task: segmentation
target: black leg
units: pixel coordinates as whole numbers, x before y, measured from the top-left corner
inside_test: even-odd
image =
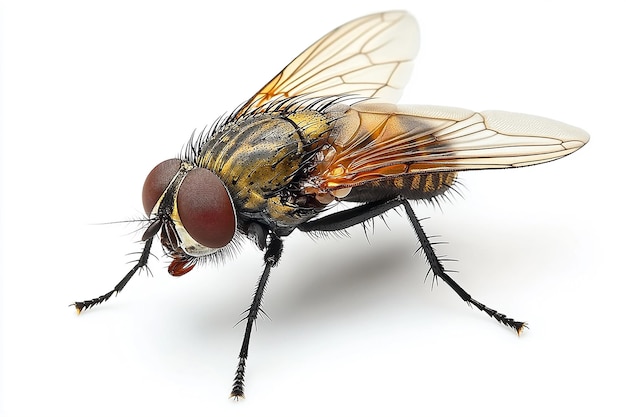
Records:
[[[434,275],[440,278],[447,284],[466,302],[484,312],[499,322],[516,330],[519,335],[527,325],[523,322],[516,321],[497,311],[488,307],[474,299],[444,271],[445,269],[435,253],[434,249],[409,203],[406,199],[402,203],[406,211],[410,221],[416,233],[421,245],[423,251]]]
[[[497,311],[488,307],[474,299],[446,273],[445,269],[436,254],[433,247],[409,203],[404,197],[396,197],[389,200],[385,200],[369,203],[326,216],[320,219],[314,220],[298,226],[299,231],[314,232],[338,231],[366,221],[380,215],[389,210],[401,205],[405,208],[407,214],[417,236],[430,267],[435,277],[442,279],[448,285],[466,302],[484,312],[499,322],[516,330],[519,335],[526,326],[524,322],[516,321]]]
[[[378,216],[383,214],[389,210],[403,204],[404,198],[397,197],[390,200],[384,200],[368,203],[347,209],[343,211],[331,214],[321,218],[309,221],[296,227],[303,232],[325,232],[342,230],[364,222]]]
[[[253,299],[250,307],[247,311],[246,322],[246,327],[244,337],[239,355],[239,360],[233,385],[230,396],[236,400],[244,398],[244,384],[246,361],[247,360],[252,327],[261,309],[261,303],[264,292],[269,276],[271,268],[275,266],[278,262],[282,253],[283,243],[276,235],[270,234],[270,242],[264,255],[265,267],[257,285]]]
[[[93,299],[80,302],[76,302],[72,304],[76,309],[77,313],[79,314],[84,310],[107,301],[112,295],[120,292],[130,280],[141,268],[146,267],[149,258],[153,237],[149,237],[146,241],[140,257],[134,266],[118,284],[109,292],[99,297]]]

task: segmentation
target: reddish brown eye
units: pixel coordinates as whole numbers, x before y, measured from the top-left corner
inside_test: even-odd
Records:
[[[177,202],[179,217],[185,229],[195,241],[209,248],[220,248],[226,246],[232,239],[235,233],[236,225],[236,218],[230,195],[223,182],[212,172],[203,168],[195,168],[187,174],[178,191]]]
[[[142,194],[143,205],[146,214],[150,215],[155,205],[170,183],[178,171],[181,165],[181,159],[169,159],[157,165],[148,175],[144,183]]]

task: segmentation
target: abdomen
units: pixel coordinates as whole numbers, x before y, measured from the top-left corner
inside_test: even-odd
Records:
[[[354,202],[367,202],[381,200],[395,197],[401,195],[410,200],[420,200],[424,199],[428,200],[443,194],[450,190],[456,180],[457,172],[439,172],[434,173],[401,176],[393,178],[379,180],[355,187],[353,187],[349,194],[342,200]]]

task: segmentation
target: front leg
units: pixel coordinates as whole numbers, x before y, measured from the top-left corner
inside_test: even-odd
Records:
[[[253,325],[258,316],[258,314],[261,310],[261,305],[262,299],[269,276],[271,268],[277,264],[282,254],[283,244],[281,239],[272,233],[270,233],[270,241],[264,255],[265,267],[257,285],[251,305],[247,311],[246,322],[246,327],[243,341],[239,355],[239,360],[230,397],[238,400],[244,397],[244,382],[246,362],[248,356],[249,344]]]
[[[123,289],[134,275],[143,268],[147,268],[152,243],[154,236],[159,229],[150,226],[144,235],[145,244],[140,256],[133,267],[125,276],[114,288],[114,289],[96,298],[73,303],[70,305],[75,307],[78,314],[87,309],[89,309],[110,299],[112,295],[117,294],[123,290]],[[160,226],[160,223],[152,223],[156,224]]]

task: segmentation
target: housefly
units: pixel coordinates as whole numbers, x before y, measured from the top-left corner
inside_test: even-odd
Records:
[[[475,112],[461,108],[396,104],[408,79],[419,44],[418,22],[407,12],[393,11],[361,17],[335,29],[309,47],[246,102],[206,131],[193,137],[180,157],[161,162],[148,174],[141,197],[147,216],[143,235],[144,249],[135,265],[113,290],[95,299],[73,303],[79,313],[105,301],[122,290],[136,272],[146,267],[155,236],[171,259],[169,274],[181,277],[203,261],[219,258],[234,251],[242,239],[251,239],[264,254],[264,268],[245,318],[246,326],[231,394],[236,399],[244,397],[244,377],[252,327],[259,313],[263,294],[271,271],[280,260],[284,238],[296,230],[309,233],[336,232],[370,220],[398,207],[404,208],[434,277],[443,280],[466,302],[520,333],[526,325],[475,300],[446,273],[409,201],[436,199],[453,190],[459,171],[519,167],[551,161],[574,152],[588,142],[590,136],[579,128],[541,117],[498,111]],[[338,202],[356,203],[341,210],[327,211]]]

